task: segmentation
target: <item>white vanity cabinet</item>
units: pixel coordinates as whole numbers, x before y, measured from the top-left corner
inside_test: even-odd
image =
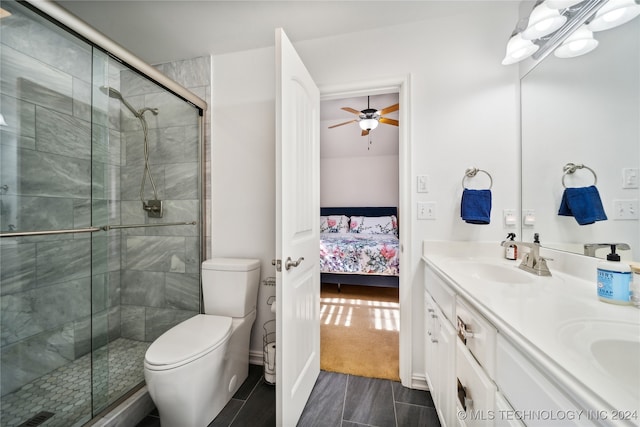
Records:
[[[490,419],[494,407],[496,387],[482,363],[486,363],[491,373],[495,371],[495,328],[467,304],[460,300],[442,278],[437,275],[431,268],[427,267],[425,271],[426,284],[424,297],[425,313],[425,374],[442,426],[466,425],[470,426],[493,425]],[[466,332],[462,334],[460,327]]]
[[[455,355],[454,350],[456,335],[455,331],[451,324],[428,293],[425,290],[425,363],[426,371],[425,376],[440,419],[443,425],[454,425],[455,417],[455,402],[453,398],[455,391]]]
[[[447,426],[601,426],[640,426],[640,373],[635,369],[640,339],[640,314],[635,308],[602,303],[597,299],[592,275],[598,265],[595,259],[559,251],[547,251],[555,259],[553,275],[541,277],[519,270],[517,263],[503,258],[503,248],[490,242],[425,242],[423,248],[425,288],[425,373],[442,425]],[[428,341],[429,337],[436,337],[437,345]]]
[[[440,275],[427,265],[425,269],[424,315],[425,343],[425,375],[442,426],[502,426],[521,427],[525,425],[509,403],[512,396],[517,403],[526,402],[529,384],[521,382],[529,374],[520,370],[530,368],[522,364],[522,359],[513,359],[518,355],[503,341],[497,346],[499,335],[497,329],[472,306],[454,291]],[[498,376],[504,381],[506,393],[501,392]],[[532,388],[532,393],[538,393],[538,389]],[[522,409],[530,407],[523,403]],[[560,399],[561,405],[566,404]]]

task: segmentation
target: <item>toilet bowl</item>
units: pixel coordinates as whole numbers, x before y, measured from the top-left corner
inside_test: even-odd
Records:
[[[219,413],[248,376],[249,352],[251,329],[256,317],[256,305],[259,280],[259,260],[229,259],[216,259],[204,261],[202,279],[205,314],[199,314],[171,328],[151,344],[145,355],[144,374],[149,393],[158,410],[162,427],[203,427],[208,425]]]

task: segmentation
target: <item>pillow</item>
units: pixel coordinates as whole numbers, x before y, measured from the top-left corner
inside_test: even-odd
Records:
[[[350,230],[352,233],[371,234],[381,234],[398,235],[397,219],[395,215],[376,217],[356,216],[351,217],[350,226]]]
[[[349,217],[342,215],[332,215],[328,216],[320,216],[320,233],[347,233],[349,230]]]

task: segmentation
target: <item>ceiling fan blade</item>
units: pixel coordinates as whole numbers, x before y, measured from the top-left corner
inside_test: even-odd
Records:
[[[365,136],[369,134],[369,131],[367,130],[362,130],[361,136]]]
[[[388,114],[388,113],[396,111],[399,109],[399,104],[395,104],[380,110],[380,115]]]
[[[362,114],[361,111],[359,111],[349,107],[342,107],[343,110],[358,115]]]
[[[329,129],[334,128],[340,126],[341,126],[355,122],[357,122],[357,120],[353,119],[355,120],[352,120],[345,122],[330,126],[329,125]]]
[[[399,126],[399,121],[394,119],[386,118],[383,117],[379,119],[379,122],[382,123],[397,126]]]

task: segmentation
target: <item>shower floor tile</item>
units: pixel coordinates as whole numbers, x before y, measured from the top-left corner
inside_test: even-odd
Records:
[[[90,420],[92,395],[91,382],[91,354],[87,354],[66,365],[59,368],[25,385],[15,392],[3,396],[0,401],[0,422],[3,427],[16,427],[43,411],[51,412],[55,415],[39,425],[50,427],[66,427],[80,425]],[[104,347],[92,352],[97,363],[94,367],[94,378],[93,393],[97,396],[94,406],[102,409],[144,380],[143,371],[144,354],[151,343],[119,338],[108,344],[108,349]],[[108,361],[108,370],[106,365],[99,362],[103,358]]]

